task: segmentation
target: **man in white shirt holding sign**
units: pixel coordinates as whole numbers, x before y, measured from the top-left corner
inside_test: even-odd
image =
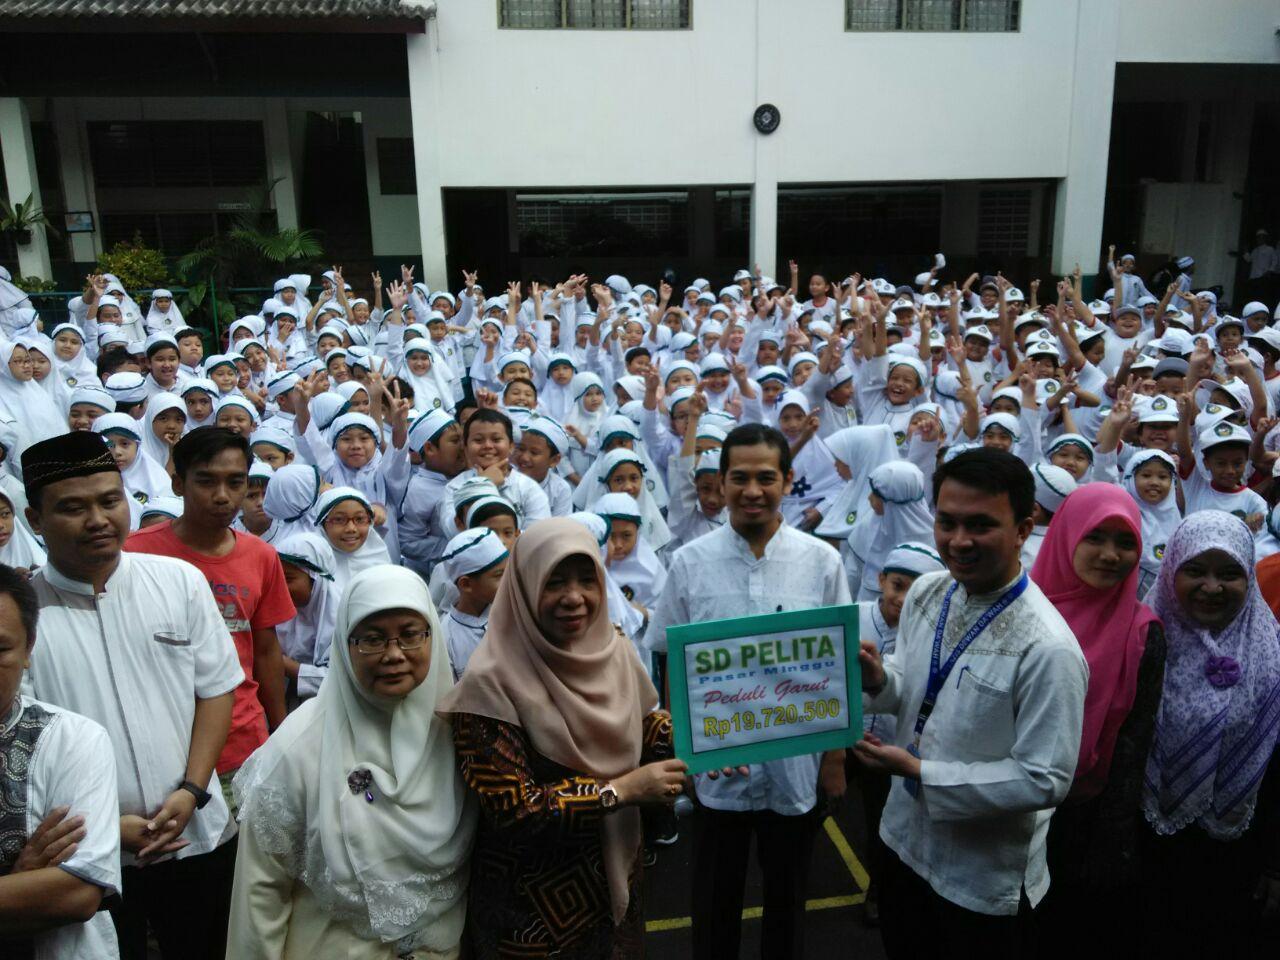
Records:
[[[1033,477],[1021,460],[998,450],[967,451],[939,468],[934,478],[936,546],[949,571],[919,577],[904,601],[895,651],[882,661],[873,643],[863,642],[861,655],[866,712],[895,714],[897,731],[890,745],[869,734],[854,748],[862,763],[895,774],[879,832],[890,851],[879,903],[885,947],[890,959],[929,955],[1020,957],[1020,916],[1036,906],[1049,887],[1044,844],[1052,810],[1068,796],[1078,756],[1088,669],[1071,629],[1021,568],[1020,550],[1032,527]]]
[[[668,626],[846,604],[852,602],[839,554],[827,544],[784,524],[778,508],[792,481],[790,446],[779,431],[758,423],[739,426],[730,433],[721,449],[720,478],[729,513],[729,523],[683,546],[673,557],[667,582],[647,635],[655,650],[666,651]],[[805,894],[815,830],[819,780],[826,795],[840,797],[845,791],[843,749],[826,753],[788,757],[750,766],[749,776],[725,778],[705,774],[696,778],[698,840],[693,882],[693,956],[701,958],[738,957],[743,893],[751,838],[754,832],[764,879],[761,955],[776,960],[802,957]]]

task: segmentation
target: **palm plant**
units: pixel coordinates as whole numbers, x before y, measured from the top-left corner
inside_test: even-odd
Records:
[[[35,204],[33,192],[24,200],[12,205],[0,196],[0,235],[8,235],[13,237],[18,244],[29,244],[32,239],[32,227],[37,226],[44,226],[47,231],[55,237],[60,236],[40,206]]]
[[[185,316],[203,315],[211,320],[216,330],[244,313],[255,312],[260,304],[248,295],[233,296],[230,291],[237,286],[266,285],[282,273],[318,261],[324,253],[315,231],[274,227],[269,204],[277,179],[259,186],[248,194],[246,208],[236,214],[229,229],[200,241],[193,250],[178,259],[175,268],[187,287],[186,299],[180,304]]]

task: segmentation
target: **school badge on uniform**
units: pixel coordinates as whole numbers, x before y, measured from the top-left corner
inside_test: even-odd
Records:
[[[855,523],[857,515],[857,510],[849,512],[846,518],[846,523],[851,525],[851,524]]]
[[[1162,560],[1165,550],[1165,544],[1161,543],[1153,546],[1153,555],[1158,560]]]

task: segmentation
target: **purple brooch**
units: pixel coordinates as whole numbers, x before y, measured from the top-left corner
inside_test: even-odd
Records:
[[[359,769],[352,772],[347,779],[348,786],[353,795],[358,795],[363,791],[366,802],[373,803],[374,797],[371,788],[373,780],[371,773],[367,770]]]
[[[1225,656],[1212,656],[1206,661],[1205,673],[1210,683],[1216,688],[1221,689],[1230,688],[1239,682],[1241,673],[1239,664],[1235,659]]]

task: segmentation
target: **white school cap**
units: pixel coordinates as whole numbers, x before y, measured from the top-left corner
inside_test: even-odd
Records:
[[[1037,463],[1032,468],[1035,485],[1035,502],[1052,513],[1057,511],[1070,493],[1077,489],[1077,483],[1070,473],[1063,468],[1047,463]]]
[[[108,412],[114,412],[116,405],[114,398],[102,388],[90,385],[78,386],[71,391],[68,404],[68,409],[77,404],[90,404],[98,407]]]
[[[1242,443],[1248,446],[1252,441],[1252,436],[1248,430],[1241,426],[1224,420],[1213,427],[1202,432],[1198,438],[1201,451],[1206,452],[1212,447],[1229,443]]]
[[[272,376],[267,383],[268,398],[273,401],[294,388],[300,381],[299,375],[293,371],[285,371]]]
[[[569,449],[569,438],[562,425],[553,418],[539,414],[535,414],[526,420],[521,429],[525,433],[535,433],[546,439],[556,453],[563,454]]]
[[[446,546],[442,561],[446,578],[451,582],[456,582],[459,578],[480,573],[491,568],[509,556],[508,552],[502,541],[492,529],[482,527],[464,531],[451,539]]]
[[[983,418],[980,424],[980,435],[984,435],[991,427],[998,427],[1011,435],[1016,444],[1020,439],[1019,424],[1018,418],[1010,414],[1004,413],[989,414]]]
[[[1166,395],[1157,395],[1145,403],[1137,421],[1141,424],[1147,423],[1160,424],[1176,424],[1179,420],[1179,414],[1176,400]]]
[[[116,401],[117,405],[121,403],[136,403],[146,399],[145,381],[141,374],[134,372],[119,372],[109,376],[104,385],[107,393]]]
[[[895,546],[886,557],[882,569],[884,573],[896,572],[915,577],[928,573],[945,570],[945,565],[935,550],[923,544],[913,543],[905,543]]]

